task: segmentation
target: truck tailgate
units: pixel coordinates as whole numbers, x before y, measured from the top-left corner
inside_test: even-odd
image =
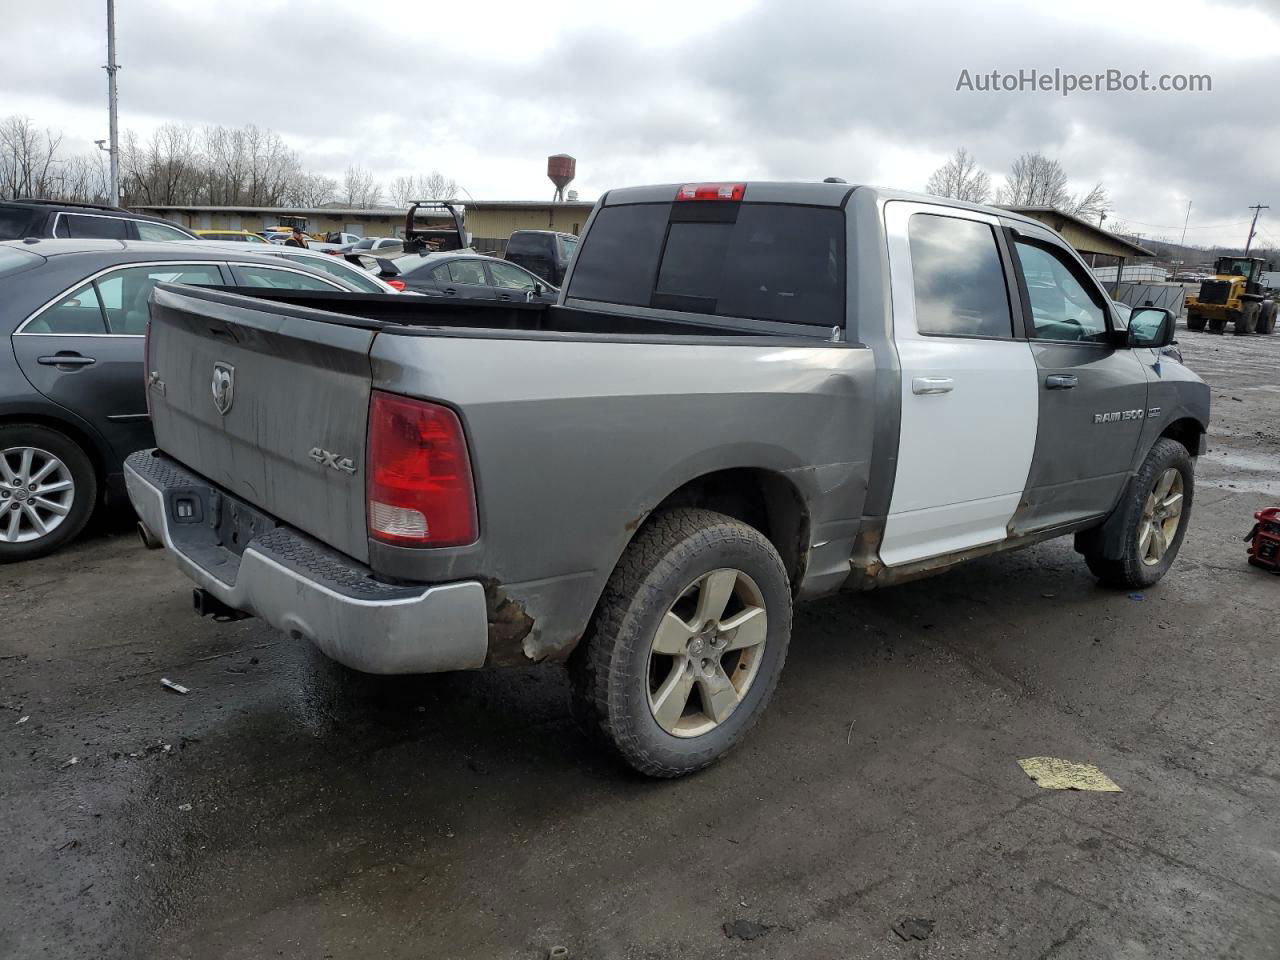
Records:
[[[162,284],[153,293],[148,361],[148,399],[158,447],[190,469],[268,513],[359,560],[368,560],[365,512],[364,459],[370,387],[369,352],[377,324],[216,292]]]

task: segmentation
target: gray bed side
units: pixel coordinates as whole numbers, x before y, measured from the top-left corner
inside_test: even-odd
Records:
[[[491,620],[511,627],[490,632],[494,662],[562,655],[574,646],[622,552],[653,509],[692,491],[731,512],[764,512],[760,520],[798,574],[801,594],[835,590],[848,575],[848,556],[860,522],[871,458],[876,378],[872,351],[856,345],[816,343],[812,346],[689,342],[689,337],[628,343],[601,339],[570,341],[413,337],[382,333],[370,352],[374,388],[445,402],[458,411],[468,439],[480,513],[481,538],[474,546],[423,551],[369,542],[370,565],[380,574],[423,583],[481,577],[490,587]]]

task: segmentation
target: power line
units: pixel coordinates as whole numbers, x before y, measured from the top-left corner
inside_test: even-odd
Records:
[[[1153,228],[1175,230],[1182,230],[1184,225],[1166,225],[1147,223],[1122,216],[1112,214],[1109,218],[1118,221]],[[1209,224],[1199,224],[1194,227],[1187,227],[1189,231],[1213,229],[1220,229],[1234,227],[1249,224],[1250,220],[1245,220],[1227,223]]]

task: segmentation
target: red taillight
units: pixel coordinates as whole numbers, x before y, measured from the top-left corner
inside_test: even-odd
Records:
[[[745,183],[702,183],[683,185],[678,191],[674,200],[678,201],[711,200],[732,201],[741,201],[745,193]]]
[[[397,279],[388,279],[384,281],[397,291],[402,291],[405,289],[406,285],[404,281]]]
[[[367,472],[368,529],[370,537],[391,544],[419,546],[455,546],[472,543],[478,538],[477,510],[468,450],[460,422],[453,410],[428,402],[374,390],[370,402]]]

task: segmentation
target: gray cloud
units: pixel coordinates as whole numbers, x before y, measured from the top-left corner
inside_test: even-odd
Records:
[[[1273,91],[1280,89],[1280,44],[1266,42],[1248,59],[1213,59],[1218,45],[1197,42],[1206,30],[1247,25],[1240,35],[1277,37],[1278,4],[1224,0],[1204,23],[1186,22],[1185,33],[1145,30],[1140,16],[1124,23],[1054,15],[1008,0],[960,5],[934,0],[868,6],[803,0],[765,2],[680,40],[680,21],[658,34],[628,31],[622,14],[611,27],[560,28],[522,49],[517,39],[489,37],[484,20],[504,16],[502,3],[470,10],[474,28],[429,32],[398,24],[397,7],[318,3],[182,4],[132,0],[119,5],[122,107],[125,124],[144,128],[164,120],[270,126],[297,146],[309,166],[336,173],[354,159],[384,176],[439,167],[480,196],[541,196],[550,191],[540,173],[544,155],[565,149],[579,157],[579,184],[585,196],[625,183],[730,176],[811,178],[834,174],[918,190],[930,165],[963,143],[998,180],[1014,156],[1029,149],[1059,156],[1078,188],[1105,181],[1121,219],[1179,224],[1186,197],[1195,200],[1194,225],[1244,220],[1248,203],[1273,201],[1280,122]],[[101,5],[95,1],[52,0],[7,11],[9,44],[0,71],[0,103],[41,103],[39,122],[57,127],[104,102]],[[1033,68],[1084,73],[1114,68],[1213,75],[1210,94],[981,94],[954,91],[959,72]],[[90,140],[100,129],[67,131]]]

